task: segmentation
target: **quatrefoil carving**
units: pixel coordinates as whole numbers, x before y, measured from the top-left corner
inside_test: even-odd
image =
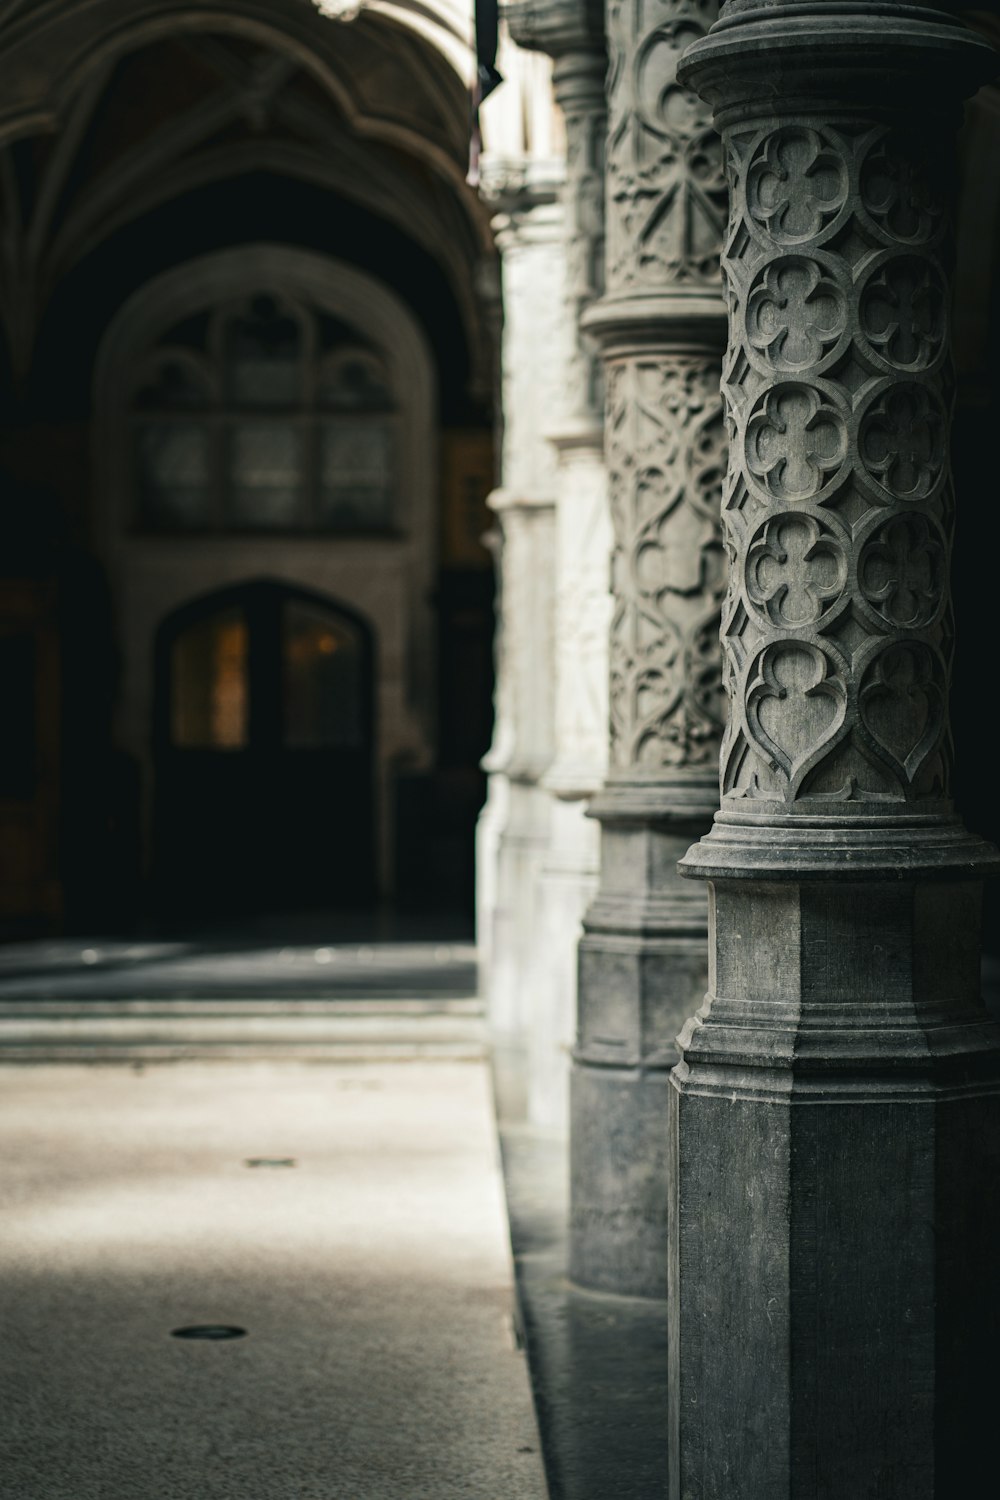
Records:
[[[941,272],[933,261],[910,255],[897,257],[882,263],[867,282],[860,300],[861,330],[869,345],[890,365],[903,370],[924,369],[936,362],[943,352],[947,321],[945,289]]]
[[[917,244],[931,239],[944,224],[944,207],[930,164],[925,160],[918,168],[910,142],[903,146],[888,131],[872,145],[862,167],[860,177],[861,202],[873,222],[891,240]]]
[[[895,516],[876,532],[863,551],[859,567],[859,583],[864,597],[888,624],[897,628],[922,628],[934,618],[940,605],[943,591],[946,561],[944,543],[926,517],[919,514]]]
[[[760,398],[747,426],[745,449],[748,468],[772,497],[783,501],[801,501],[815,497],[845,461],[848,446],[846,428],[841,414],[812,385],[785,383],[769,390]]]
[[[794,244],[813,238],[838,215],[846,202],[848,190],[848,169],[841,155],[813,129],[803,126],[792,126],[774,132],[767,140],[749,170],[747,181],[747,205],[751,218],[767,230],[777,243]]]
[[[766,614],[771,623],[784,628],[815,624],[823,617],[831,603],[842,595],[847,581],[847,563],[841,543],[822,528],[813,516],[792,513],[767,520],[748,550],[746,566],[746,587],[749,600]]]
[[[747,309],[747,333],[751,346],[762,354],[769,365],[778,370],[799,371],[817,363],[843,335],[846,325],[846,300],[841,290],[817,262],[801,256],[788,256],[769,263],[757,277],[749,295]]]
[[[946,455],[946,419],[937,397],[922,385],[908,383],[893,386],[876,399],[865,414],[860,428],[860,453],[867,470],[889,495],[898,500],[923,500],[932,493],[943,473]]]

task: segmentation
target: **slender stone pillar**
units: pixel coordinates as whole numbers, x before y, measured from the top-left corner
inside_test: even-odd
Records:
[[[586,801],[603,783],[607,761],[607,687],[611,530],[603,456],[603,385],[601,361],[592,340],[582,332],[581,317],[604,289],[604,157],[607,111],[603,0],[524,0],[504,8],[512,36],[522,47],[542,50],[554,59],[553,86],[566,134],[566,175],[563,190],[567,363],[556,410],[550,414],[549,437],[557,452],[555,559],[555,756],[541,783],[552,796],[549,842],[540,867],[536,950],[531,969],[528,1112],[533,1123],[568,1133],[569,1057],[576,1025],[577,953],[582,917],[595,892],[598,866],[598,828],[586,815]]]
[[[480,942],[489,959],[481,974],[495,1043],[514,1055],[506,1075],[526,1078],[538,920],[536,893],[541,859],[548,845],[551,798],[539,783],[553,756],[554,712],[554,548],[556,457],[546,436],[546,425],[562,384],[567,343],[564,312],[563,217],[553,163],[539,164],[537,171],[483,163],[483,189],[502,211],[494,222],[502,269],[504,307],[503,358],[504,427],[501,486],[489,499],[498,522],[501,614],[495,735],[484,765],[490,776],[487,804],[479,824]],[[516,1113],[524,1102],[506,1101]]]
[[[703,894],[679,881],[675,864],[692,839],[708,828],[717,803],[717,761],[723,721],[718,629],[726,572],[718,518],[726,442],[719,386],[726,321],[718,266],[727,202],[719,144],[706,109],[676,82],[677,58],[714,18],[715,6],[691,0],[611,0],[607,13],[609,72],[606,295],[585,320],[602,344],[607,380],[606,449],[614,540],[612,624],[610,638],[610,773],[591,809],[601,824],[601,887],[586,917],[580,950],[578,1031],[571,1084],[571,1276],[586,1286],[660,1298],[666,1294],[666,1116],[668,1072],[676,1059],[675,1036],[704,993],[707,926]]]
[[[731,715],[721,758],[722,805],[712,831],[685,856],[684,872],[710,882],[711,975],[705,1005],[685,1028],[671,1090],[670,1338],[671,1500],[830,1496],[832,1500],[944,1500],[993,1492],[1000,1336],[1000,1034],[978,999],[981,878],[996,871],[997,852],[966,832],[949,802],[950,546],[949,194],[959,101],[997,66],[991,50],[939,11],[913,4],[734,2],[684,60],[680,75],[714,104],[727,149],[733,203],[724,261],[731,327],[724,381],[731,458],[722,511],[731,571],[722,632]]]

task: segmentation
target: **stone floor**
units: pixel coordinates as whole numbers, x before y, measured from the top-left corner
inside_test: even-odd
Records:
[[[0,1058],[27,1062],[227,1060],[370,1060],[421,1057],[483,1058],[486,1052],[482,1005],[476,997],[475,950],[467,941],[415,932],[386,941],[334,929],[319,940],[300,931],[277,934],[218,933],[173,940],[65,939],[0,946]]]
[[[514,1336],[511,1264],[487,1073],[483,1062],[416,1061],[360,1064],[179,1063],[171,1066],[0,1066],[0,1285],[4,1294],[0,1346],[0,1491],[6,1500],[544,1500],[546,1492],[525,1361]],[[174,1329],[192,1326],[241,1326],[246,1336],[218,1342],[175,1338]]]
[[[502,1051],[494,1057],[495,1087],[523,1337],[529,1358],[551,1500],[667,1500],[667,1328],[666,1302],[588,1293],[567,1281],[568,1160],[566,1140],[510,1116],[518,1114],[518,1091]]]
[[[373,923],[369,929],[217,933],[167,941],[68,941],[0,947],[0,1496],[5,1500],[424,1500],[665,1500],[666,1305],[583,1293],[566,1281],[566,1143],[519,1120],[517,1080],[500,1054],[488,1087],[481,1007],[472,994],[474,954],[458,927],[436,934]],[[241,1339],[192,1342],[171,1337],[176,1327],[220,1324],[246,1328]],[[1000,1015],[1000,962],[984,964],[986,1000]],[[510,1237],[499,1178],[493,1096],[498,1104]]]

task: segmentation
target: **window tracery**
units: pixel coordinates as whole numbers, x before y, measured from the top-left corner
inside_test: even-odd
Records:
[[[384,360],[357,330],[284,291],[262,288],[172,325],[136,363],[129,408],[134,523],[138,530],[177,533],[233,531],[266,532],[375,532],[392,530],[396,519],[398,405]]]

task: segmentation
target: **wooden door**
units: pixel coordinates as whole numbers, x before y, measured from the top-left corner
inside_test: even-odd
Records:
[[[157,643],[154,741],[156,765],[155,880],[160,909],[208,918],[284,909],[311,909],[370,898],[374,884],[372,641],[369,629],[354,613],[321,596],[264,579],[214,593],[171,615],[161,628]]]

